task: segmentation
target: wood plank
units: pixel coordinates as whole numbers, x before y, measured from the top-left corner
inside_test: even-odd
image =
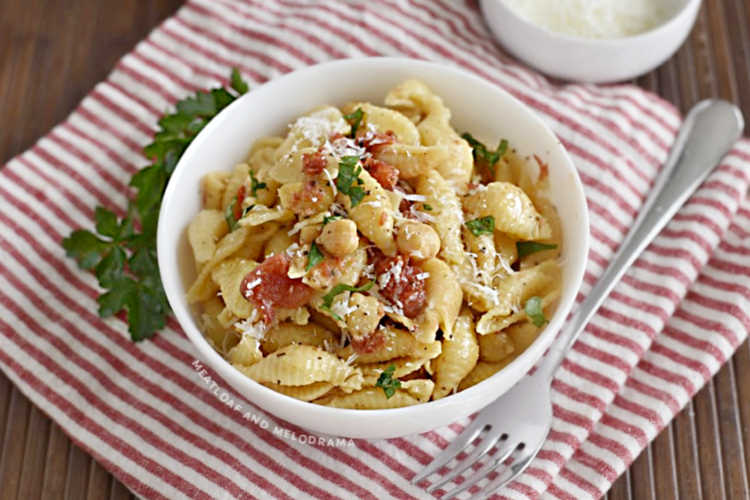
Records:
[[[632,492],[630,487],[631,483],[630,476],[630,469],[629,469],[617,479],[608,493],[609,500],[633,500]]]
[[[690,401],[683,411],[679,413],[669,427],[675,438],[675,465],[679,491],[682,497],[697,500],[701,500],[703,496],[700,479],[699,461],[693,405]]]
[[[42,491],[42,500],[59,500],[64,496],[68,463],[68,453],[71,442],[58,425],[53,423],[50,427],[46,457],[44,467],[44,475]]]
[[[32,406],[26,438],[25,449],[18,493],[18,498],[37,498],[41,497],[44,475],[44,466],[48,443],[51,421],[41,410]]]
[[[734,366],[736,380],[737,402],[737,411],[738,415],[736,417],[739,421],[739,425],[745,457],[744,463],[745,467],[745,477],[750,477],[750,461],[747,457],[748,450],[750,450],[750,343],[746,340],[739,348],[736,354],[731,361]]]
[[[676,466],[675,447],[674,437],[671,429],[667,426],[650,445],[652,452],[652,460],[651,464],[653,469],[654,493],[656,499],[661,500],[679,500],[680,496],[678,486]]]
[[[69,449],[68,464],[65,485],[64,496],[65,500],[85,500],[87,495],[89,465],[92,458],[72,442]]]
[[[3,445],[0,460],[0,482],[3,486],[0,492],[0,500],[17,498],[23,460],[25,439],[31,407],[30,402],[14,387],[11,396],[5,432],[3,438]]]
[[[125,486],[121,483],[113,478],[113,479],[109,496],[109,500],[130,500],[131,498],[135,498]]]
[[[652,459],[652,451],[651,447],[647,447],[631,465],[629,470],[630,490],[633,499],[642,500],[661,500],[656,497],[653,472]]]
[[[724,458],[722,464],[727,498],[733,499],[745,496],[748,491],[748,482],[746,474],[746,457],[742,439],[738,410],[737,391],[733,363],[727,363],[717,374],[714,378],[716,403],[718,416],[718,431],[720,439],[722,454]]]
[[[699,392],[693,400],[695,415],[696,430],[700,461],[699,465],[701,482],[704,498],[712,500],[722,500],[726,498],[725,491],[720,438],[718,434],[718,419],[714,395],[715,391],[713,381],[710,382]]]
[[[90,457],[89,464],[88,483],[86,489],[86,496],[87,500],[101,500],[104,496],[104,492],[108,492],[113,478],[106,469],[99,465],[97,461]]]

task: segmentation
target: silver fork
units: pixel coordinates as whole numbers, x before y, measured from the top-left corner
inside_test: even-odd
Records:
[[[510,390],[481,411],[465,430],[423,470],[412,479],[413,484],[419,483],[448,464],[476,440],[476,446],[446,474],[428,486],[427,491],[432,492],[460,476],[497,446],[496,451],[485,464],[454,488],[444,494],[443,499],[451,498],[472,487],[507,461],[506,468],[471,498],[485,499],[523,472],[538,453],[547,437],[552,420],[552,410],[550,385],[555,373],[565,356],[598,308],[627,269],[674,215],[741,135],[744,124],[740,110],[726,101],[708,100],[695,105],[686,118],[668,158],[656,180],[642,210],[606,271],[577,309],[534,372],[526,376]]]

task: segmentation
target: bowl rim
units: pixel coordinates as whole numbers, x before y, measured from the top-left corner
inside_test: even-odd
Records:
[[[180,313],[181,307],[174,308],[172,297],[181,292],[170,280],[165,280],[166,264],[176,246],[175,241],[165,241],[167,211],[163,208],[169,204],[178,188],[175,180],[180,169],[202,145],[215,129],[222,128],[242,101],[264,87],[332,67],[351,64],[393,65],[406,65],[418,72],[420,67],[450,72],[479,84],[492,86],[494,91],[523,108],[528,113],[528,118],[553,139],[565,164],[565,169],[572,174],[581,207],[581,220],[577,222],[583,227],[581,246],[583,250],[577,275],[570,277],[575,285],[575,292],[579,291],[582,284],[589,253],[590,241],[589,211],[582,182],[573,162],[565,148],[551,129],[534,110],[497,85],[460,67],[422,60],[400,57],[361,57],[335,60],[305,67],[269,80],[249,93],[239,97],[225,108],[202,129],[183,154],[175,168],[163,195],[157,229],[157,256],[162,282],[176,320],[198,352],[199,357],[224,379],[237,381],[249,391],[255,391],[284,402],[289,409],[305,412],[308,419],[332,417],[354,417],[366,414],[369,418],[388,417],[412,418],[421,416],[432,409],[459,405],[461,399],[468,401],[475,397],[487,400],[479,395],[486,386],[499,378],[514,365],[525,364],[535,351],[541,351],[529,366],[534,366],[544,355],[547,349],[555,340],[566,319],[559,306],[548,324],[530,346],[511,362],[493,375],[473,386],[439,400],[399,408],[385,409],[348,409],[327,407],[296,399],[273,390],[247,377],[236,369],[209,344],[187,308],[187,319]],[[566,314],[576,304],[574,293]],[[235,387],[232,388],[247,400],[253,400]],[[543,348],[539,347],[542,337],[547,344]],[[271,411],[274,418],[283,419]],[[490,404],[490,399],[480,409]]]
[[[529,29],[540,35],[544,36],[551,40],[572,43],[584,44],[601,48],[613,48],[630,43],[651,43],[664,32],[681,23],[686,18],[691,16],[693,7],[700,4],[702,0],[685,0],[682,6],[665,21],[643,32],[628,36],[613,38],[590,38],[578,35],[574,35],[553,31],[539,26],[526,19],[518,14],[506,4],[504,0],[480,0],[484,2],[494,2],[509,16]]]

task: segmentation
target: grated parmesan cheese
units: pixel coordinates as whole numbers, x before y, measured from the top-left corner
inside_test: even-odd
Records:
[[[520,17],[542,28],[554,32],[586,38],[607,39],[631,36],[646,32],[664,23],[677,13],[683,2],[674,0],[504,0],[505,4]]]
[[[257,310],[253,309],[251,316],[246,319],[234,323],[235,329],[243,336],[247,336],[261,341],[264,338],[265,334],[269,327],[263,321],[259,321],[259,317]]]
[[[418,194],[399,193],[405,199],[409,201],[419,202],[423,202],[427,200],[426,196]]]

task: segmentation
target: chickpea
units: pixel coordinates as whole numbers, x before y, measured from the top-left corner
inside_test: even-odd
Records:
[[[406,221],[399,227],[397,237],[397,245],[400,252],[417,260],[426,260],[436,256],[440,248],[440,240],[438,235],[432,227],[426,224],[415,221]]]
[[[349,333],[355,338],[362,338],[372,333],[377,327],[381,318],[384,314],[382,307],[379,302],[375,297],[364,295],[360,293],[353,293],[349,300],[349,306],[354,309],[347,315],[345,319]]]
[[[330,222],[323,226],[321,233],[315,241],[324,247],[323,248],[331,254],[337,257],[343,257],[353,252],[358,248],[359,242],[356,223],[349,219],[339,219]]]
[[[300,237],[299,235],[300,244],[304,245],[312,243],[319,234],[320,232],[320,225],[310,225],[303,227],[300,231]]]

